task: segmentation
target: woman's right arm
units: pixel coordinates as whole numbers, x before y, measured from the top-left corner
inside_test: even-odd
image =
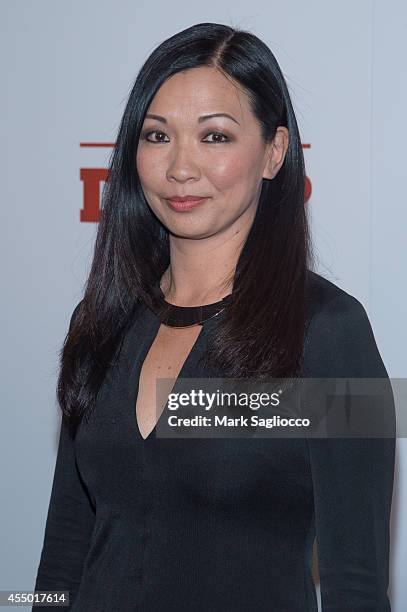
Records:
[[[45,529],[43,545],[35,585],[35,591],[51,591],[59,590],[70,591],[70,605],[72,605],[80,584],[84,561],[89,549],[91,537],[95,522],[95,513],[88,495],[77,468],[75,456],[75,442],[69,435],[68,428],[63,418],[61,423],[58,448],[53,481]],[[76,308],[71,318],[70,328],[75,314]]]
[[[59,590],[70,591],[70,606],[74,600],[80,583],[84,561],[90,545],[91,536],[95,521],[95,514],[78,472],[75,460],[74,441],[70,438],[64,421],[62,419],[58,450],[42,549],[35,586],[35,591],[54,591]]]

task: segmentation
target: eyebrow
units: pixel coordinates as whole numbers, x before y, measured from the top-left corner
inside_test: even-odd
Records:
[[[198,123],[202,123],[202,122],[212,118],[215,117],[226,117],[230,119],[239,125],[241,125],[239,123],[234,117],[227,113],[214,113],[212,114],[204,115],[198,118]],[[146,118],[154,119],[161,122],[166,124],[167,120],[162,116],[154,114],[146,114]]]

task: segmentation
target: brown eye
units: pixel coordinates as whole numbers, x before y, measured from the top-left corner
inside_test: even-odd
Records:
[[[210,141],[206,140],[203,142],[209,142],[213,144],[216,144],[225,142],[229,142],[229,138],[224,134],[219,132],[212,132],[207,135],[209,136],[213,135],[218,139]],[[220,138],[223,138],[227,140],[220,140]]]
[[[156,143],[166,142],[167,141],[163,141],[161,138],[157,140],[148,138],[149,135],[154,134],[158,135],[165,136],[165,133],[161,131],[157,130],[153,130],[155,131],[151,131],[143,132],[142,134],[142,138],[147,141],[149,142]]]

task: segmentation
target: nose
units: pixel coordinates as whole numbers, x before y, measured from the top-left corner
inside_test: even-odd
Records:
[[[190,179],[196,180],[200,178],[200,172],[198,164],[194,161],[192,152],[190,147],[185,145],[183,146],[177,146],[173,151],[167,171],[167,180],[176,180],[180,182],[184,182]]]

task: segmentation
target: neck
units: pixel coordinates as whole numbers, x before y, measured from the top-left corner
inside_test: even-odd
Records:
[[[160,286],[167,302],[179,306],[200,306],[213,303],[221,300],[232,292],[235,270],[239,255],[247,233],[235,230],[227,236],[213,236],[207,239],[184,239],[170,235],[170,264],[161,279]]]

